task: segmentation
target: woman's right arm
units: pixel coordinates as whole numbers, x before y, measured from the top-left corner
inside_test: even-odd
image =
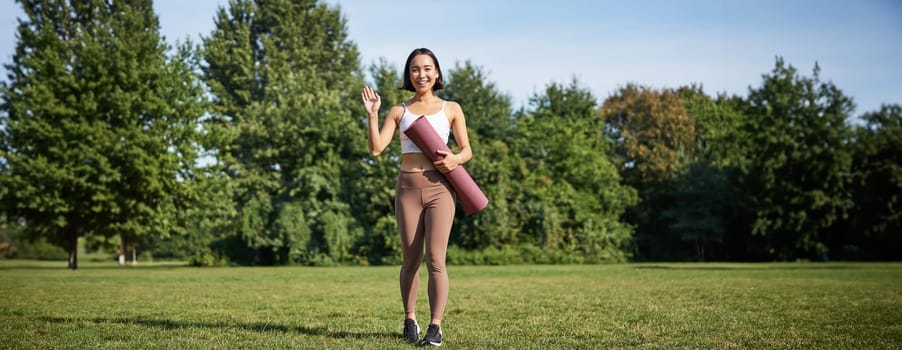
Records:
[[[403,109],[399,106],[392,106],[380,131],[378,127],[378,112],[381,105],[381,97],[371,88],[367,86],[363,89],[362,96],[363,103],[368,115],[368,144],[371,156],[379,156],[390,143],[398,124],[399,118]]]

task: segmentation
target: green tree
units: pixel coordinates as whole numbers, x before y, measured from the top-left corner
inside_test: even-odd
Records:
[[[715,98],[707,95],[700,85],[691,85],[678,88],[676,92],[687,113],[690,121],[695,122],[693,127],[695,139],[691,162],[707,162],[718,168],[736,167],[743,163],[738,141],[736,141],[741,123],[744,117],[733,99],[722,94]]]
[[[722,95],[715,99],[707,95],[699,85],[679,87],[676,92],[693,127],[695,137],[687,166],[676,173],[673,179],[660,186],[654,202],[667,204],[657,209],[662,224],[650,224],[660,231],[650,233],[657,235],[644,241],[653,247],[649,249],[653,258],[712,260],[730,258],[726,243],[733,240],[727,233],[740,234],[748,231],[736,226],[737,204],[740,199],[729,181],[731,174],[735,173],[736,164],[742,164],[741,153],[735,140],[742,115],[733,107],[732,100]]]
[[[861,118],[866,123],[854,129],[853,160],[853,181],[850,189],[853,194],[854,205],[846,222],[841,231],[836,233],[834,247],[837,251],[837,256],[841,258],[895,260],[902,258],[898,248],[902,245],[902,105],[882,105],[879,111],[865,113]]]
[[[517,116],[518,141],[514,146],[524,161],[515,171],[515,176],[522,176],[522,194],[515,200],[523,217],[518,220],[524,224],[521,230],[526,233],[532,243],[549,250],[563,253],[572,261],[622,261],[628,257],[627,246],[631,238],[632,228],[620,221],[625,209],[636,202],[635,190],[621,184],[616,168],[607,158],[611,147],[603,132],[605,123],[597,115],[595,98],[575,81],[568,85],[550,84],[543,94],[537,94],[530,100],[534,110]]]
[[[149,1],[134,0],[111,3],[103,1],[21,1],[26,16],[18,27],[19,40],[12,63],[7,65],[10,80],[2,87],[4,116],[1,158],[5,160],[1,187],[13,189],[3,197],[4,206],[11,215],[24,218],[29,235],[42,236],[69,249],[69,268],[77,269],[77,238],[86,233],[122,237],[123,242],[153,235],[167,235],[176,230],[176,216],[184,206],[184,183],[179,177],[182,171],[194,163],[195,151],[194,134],[202,92],[179,55],[169,60],[165,54],[167,47],[159,34],[159,24]]]
[[[667,229],[666,236],[670,239],[678,239],[680,243],[672,243],[666,240],[650,242],[658,253],[656,257],[662,258],[681,259],[691,257],[701,261],[725,257],[723,246],[728,228],[728,222],[731,218],[737,197],[731,189],[726,173],[709,162],[699,161],[692,163],[670,183],[667,190],[660,195],[665,198],[661,201],[671,204],[661,209],[660,217]]]
[[[339,10],[313,1],[262,1],[236,0],[218,11],[215,19],[216,29],[203,40],[204,75],[213,97],[211,128],[222,128],[231,137],[218,155],[236,184],[234,194],[238,221],[232,231],[256,253],[248,263],[263,264],[283,264],[292,262],[325,263],[349,260],[353,244],[362,234],[350,213],[348,199],[351,195],[350,181],[356,173],[356,161],[362,159],[366,147],[356,141],[364,138],[357,117],[362,113],[357,93],[361,85],[357,48],[347,38],[346,24]]]
[[[754,214],[752,233],[765,237],[769,254],[777,259],[822,258],[828,252],[821,233],[846,214],[852,203],[849,188],[852,156],[849,147],[850,128],[846,122],[854,106],[854,102],[831,82],[822,82],[819,77],[820,69],[815,65],[812,77],[800,76],[795,68],[778,58],[774,70],[763,76],[762,86],[750,90],[743,112],[748,116],[741,128],[744,154],[748,164],[739,177],[739,185],[745,193],[743,202]]]

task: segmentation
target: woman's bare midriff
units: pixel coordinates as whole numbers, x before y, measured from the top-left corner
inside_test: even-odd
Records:
[[[399,170],[406,172],[420,172],[432,170],[437,170],[432,161],[428,157],[421,153],[404,153],[402,157],[401,165]]]

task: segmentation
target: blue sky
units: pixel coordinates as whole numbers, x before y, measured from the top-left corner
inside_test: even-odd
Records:
[[[410,50],[421,46],[434,50],[445,70],[466,59],[484,68],[498,89],[512,97],[516,105],[525,104],[530,96],[552,82],[568,83],[574,77],[600,101],[628,82],[659,88],[701,83],[708,94],[725,93],[745,96],[749,88],[761,85],[761,76],[772,70],[777,55],[809,77],[816,61],[820,64],[822,80],[832,81],[858,104],[856,115],[878,109],[881,103],[902,103],[902,0],[815,0],[549,1],[474,0],[454,1],[371,1],[326,0],[340,7],[348,22],[349,35],[361,52],[364,66],[381,57],[400,67]],[[155,0],[155,6],[161,22],[161,32],[170,41],[209,34],[217,7],[228,3],[224,0]],[[0,2],[0,62],[9,63],[14,49],[16,18],[22,12],[13,0]]]

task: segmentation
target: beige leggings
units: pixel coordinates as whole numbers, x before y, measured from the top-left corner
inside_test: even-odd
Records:
[[[400,290],[406,318],[414,318],[419,282],[419,268],[422,262],[425,244],[426,260],[429,274],[428,293],[432,321],[441,321],[448,296],[449,285],[445,262],[449,238],[455,212],[455,203],[450,185],[439,171],[411,172],[402,171],[399,175],[396,188],[395,210],[397,222],[399,226],[403,258],[400,273]]]

